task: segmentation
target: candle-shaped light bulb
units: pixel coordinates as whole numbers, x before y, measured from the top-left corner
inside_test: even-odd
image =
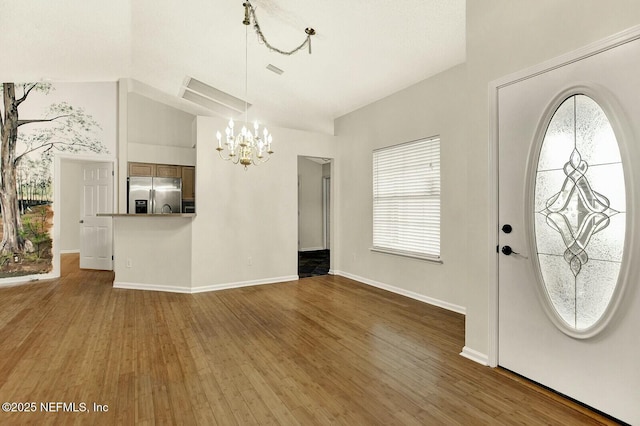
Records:
[[[230,119],[229,122],[228,126],[232,129],[234,128],[234,124],[233,119]]]
[[[221,133],[218,131],[217,130],[216,136],[218,144],[218,148],[221,148]]]
[[[268,137],[268,131],[265,127],[263,130],[264,139],[266,140]]]

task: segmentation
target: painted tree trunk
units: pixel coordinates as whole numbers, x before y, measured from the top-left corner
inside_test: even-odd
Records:
[[[3,83],[4,110],[5,114],[1,130],[1,159],[0,202],[3,224],[3,237],[0,246],[0,253],[12,253],[28,251],[31,247],[20,234],[22,227],[18,204],[16,177],[16,165],[15,161],[18,123],[18,104],[15,97],[15,88],[13,83]]]

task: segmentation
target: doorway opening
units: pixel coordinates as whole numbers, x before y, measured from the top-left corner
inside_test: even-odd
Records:
[[[54,222],[54,238],[55,242],[54,259],[54,269],[60,277],[62,271],[61,264],[72,262],[77,268],[107,270],[112,270],[113,240],[111,217],[98,217],[96,213],[113,213],[116,201],[114,188],[115,165],[113,160],[98,158],[59,155],[55,157],[54,170],[55,175],[54,190],[54,200],[57,218]]]
[[[298,161],[298,277],[302,278],[328,274],[331,268],[330,261],[331,240],[330,236],[331,230],[331,171],[332,159],[326,158],[299,156]]]

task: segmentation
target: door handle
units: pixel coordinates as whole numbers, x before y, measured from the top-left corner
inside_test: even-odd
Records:
[[[511,225],[509,224],[504,224],[501,229],[504,233],[508,234],[512,232],[513,229]]]
[[[513,249],[509,246],[507,245],[502,247],[501,251],[503,254],[508,256],[512,254],[520,254],[516,252],[512,250]]]
[[[84,220],[80,220],[79,223],[82,224],[84,223]]]
[[[528,259],[528,257],[520,254],[520,253],[513,251],[513,250],[510,246],[506,245],[502,247],[501,252],[505,255],[509,256],[513,254],[516,255],[517,255],[526,259]]]

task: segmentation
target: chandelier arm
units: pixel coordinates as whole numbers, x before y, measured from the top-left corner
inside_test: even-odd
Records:
[[[226,158],[222,156],[221,151],[222,150],[217,150],[219,156],[222,160],[226,161],[230,161],[233,157],[228,155]]]
[[[269,153],[269,156],[265,157],[262,157],[262,159],[258,159],[258,160],[252,158],[252,164],[256,166],[263,164],[267,162],[268,162],[271,157]]]
[[[261,29],[253,5],[247,0],[248,7],[254,23],[254,28],[259,38],[270,50],[286,56],[292,55],[301,50],[308,45],[309,47],[309,54],[311,54],[311,35],[315,35],[315,31],[313,28],[309,28],[305,29],[307,36],[303,43],[302,43],[297,47],[289,51],[284,51],[273,46],[268,42]]]

